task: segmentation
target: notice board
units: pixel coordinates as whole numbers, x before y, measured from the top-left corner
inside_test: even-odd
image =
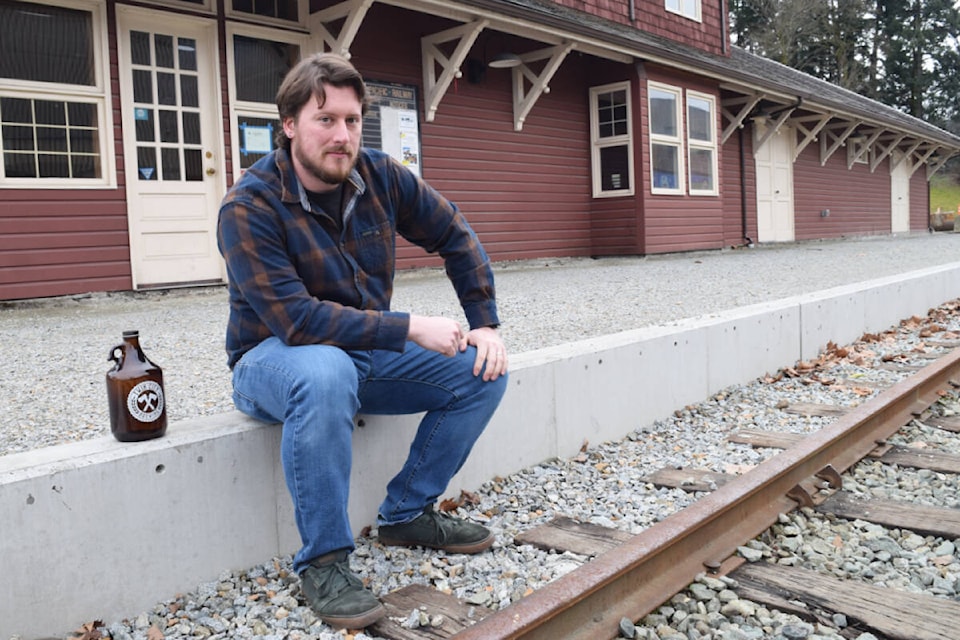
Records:
[[[362,145],[367,147],[382,150],[399,161],[417,175],[421,175],[420,146],[417,91],[416,85],[371,81],[366,81],[369,104],[368,111],[363,121]]]

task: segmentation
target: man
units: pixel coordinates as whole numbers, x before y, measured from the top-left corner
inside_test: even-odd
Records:
[[[425,413],[401,471],[389,482],[377,519],[379,540],[382,544],[430,547],[456,553],[476,553],[491,547],[494,537],[486,528],[433,510],[433,504],[463,463],[497,407],[506,387],[508,362],[499,332],[493,276],[487,255],[459,210],[414,174],[382,152],[359,147],[367,93],[361,75],[344,58],[320,53],[300,62],[283,81],[276,98],[282,127],[277,136],[277,149],[250,168],[228,193],[220,209],[218,240],[229,274],[230,315],[226,343],[237,408],[259,419],[283,422],[281,458],[303,545],[293,559],[306,599],[322,620],[336,627],[363,628],[385,614],[382,606],[350,570],[348,558],[355,545],[347,514],[354,414]],[[395,267],[395,234],[440,255],[471,327],[465,334],[454,319],[416,315],[389,310]]]

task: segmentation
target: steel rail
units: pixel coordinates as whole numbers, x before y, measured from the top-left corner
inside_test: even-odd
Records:
[[[960,350],[953,351],[850,411],[831,424],[745,473],[617,547],[602,554],[577,569],[453,636],[458,640],[544,639],[591,640],[617,637],[620,618],[640,619],[685,587],[708,566],[728,558],[741,544],[761,533],[798,504],[786,495],[799,485],[831,468],[841,473],[873,451],[883,441],[907,423],[917,410],[930,406],[947,383],[960,372]]]

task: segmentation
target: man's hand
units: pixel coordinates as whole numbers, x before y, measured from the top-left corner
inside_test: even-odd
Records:
[[[465,348],[465,337],[458,322],[447,318],[431,316],[420,316],[411,314],[409,323],[408,338],[423,348],[438,352],[444,355],[452,357]]]
[[[490,381],[495,380],[506,373],[508,368],[508,359],[506,349],[499,333],[496,329],[489,327],[482,327],[469,331],[462,339],[458,348],[461,352],[465,351],[468,344],[477,347],[477,354],[473,370],[475,377],[483,370],[483,381]]]

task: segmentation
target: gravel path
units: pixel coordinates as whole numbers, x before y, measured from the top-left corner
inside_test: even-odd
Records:
[[[960,234],[940,234],[802,243],[745,249],[663,255],[643,258],[547,259],[497,264],[496,274],[503,335],[509,351],[514,354],[578,340],[687,318],[960,260]],[[232,410],[230,378],[222,345],[228,311],[224,287],[130,294],[103,294],[2,304],[0,312],[3,334],[0,357],[6,371],[0,381],[0,401],[7,410],[0,413],[0,455],[109,434],[104,375],[111,366],[106,357],[126,329],[138,329],[145,353],[164,370],[170,422]],[[422,269],[398,274],[394,309],[463,318],[456,299],[441,269]]]

